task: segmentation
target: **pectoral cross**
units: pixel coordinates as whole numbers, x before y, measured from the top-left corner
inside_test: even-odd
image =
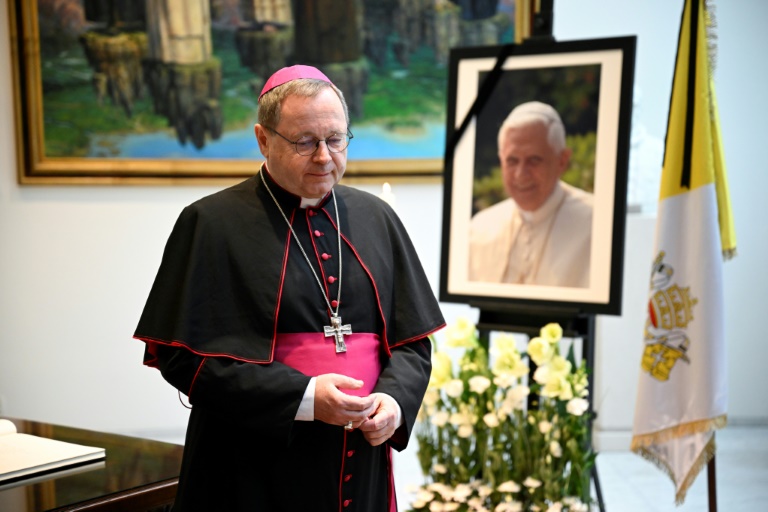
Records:
[[[329,337],[333,336],[335,339],[336,349],[336,353],[341,353],[346,352],[346,345],[344,341],[344,335],[352,335],[351,324],[341,325],[341,317],[335,316],[331,316],[331,326],[324,326],[324,333],[325,337]]]

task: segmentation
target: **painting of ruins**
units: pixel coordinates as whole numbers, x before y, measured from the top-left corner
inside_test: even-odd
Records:
[[[317,66],[344,92],[350,107],[353,141],[349,149],[348,176],[375,177],[394,175],[440,176],[444,151],[447,67],[450,48],[495,45],[514,41],[514,0],[9,0],[18,94],[20,182],[63,182],[73,178],[92,182],[127,179],[236,178],[253,174],[261,159],[252,129],[256,121],[258,93],[270,74],[281,67],[299,63]]]

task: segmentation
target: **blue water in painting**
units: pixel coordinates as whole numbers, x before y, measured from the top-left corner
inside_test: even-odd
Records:
[[[184,159],[188,158],[203,159],[262,159],[251,127],[240,130],[227,132],[217,141],[208,140],[204,148],[197,150],[189,141],[185,146],[179,143],[172,132],[165,132],[146,134],[112,135],[98,135],[92,140],[89,157],[153,158]],[[445,144],[445,125],[441,123],[426,123],[418,130],[410,129],[404,132],[396,132],[388,131],[381,126],[369,126],[351,127],[354,137],[349,147],[348,158],[352,160],[424,158],[442,158]]]

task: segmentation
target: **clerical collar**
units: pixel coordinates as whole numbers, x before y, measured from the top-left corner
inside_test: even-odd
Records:
[[[301,200],[300,207],[303,208],[311,207],[315,207],[325,198],[308,198],[302,197]]]
[[[263,172],[269,183],[270,188],[282,204],[287,207],[314,208],[319,207],[329,200],[331,196],[330,192],[321,198],[309,198],[301,197],[285,189],[279,185],[269,171],[265,161],[261,166],[259,172]]]
[[[555,185],[555,186],[552,192],[545,202],[535,211],[527,211],[517,208],[523,221],[528,224],[536,225],[549,218],[558,208],[564,196],[565,192],[559,181]]]
[[[336,299],[332,302],[324,285],[314,268],[309,257],[293,227],[291,222],[270,187],[265,177],[266,173],[260,173],[261,181],[284,220],[296,244],[305,260],[317,283],[328,308],[330,326],[324,326],[325,337],[333,337],[335,341],[335,348],[337,354],[347,351],[343,336],[352,334],[351,325],[342,325],[342,320],[339,314],[341,303],[342,275],[342,239],[339,212],[334,193],[331,189],[330,195],[333,200],[336,220],[337,239],[338,249],[337,255],[338,263],[338,272],[335,277],[338,282]],[[346,429],[352,430],[351,420]]]

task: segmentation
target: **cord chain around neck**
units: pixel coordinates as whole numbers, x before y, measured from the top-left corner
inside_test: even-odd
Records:
[[[267,183],[264,177],[264,172],[262,168],[259,172],[262,182],[281,214],[315,278],[330,312],[332,317],[338,317],[338,313],[340,306],[340,298],[342,279],[341,233],[339,219],[338,207],[333,189],[331,191],[335,210],[338,245],[338,253],[339,263],[337,296],[336,301],[337,303],[335,311],[333,308],[323,285],[300,241],[290,222]]]

